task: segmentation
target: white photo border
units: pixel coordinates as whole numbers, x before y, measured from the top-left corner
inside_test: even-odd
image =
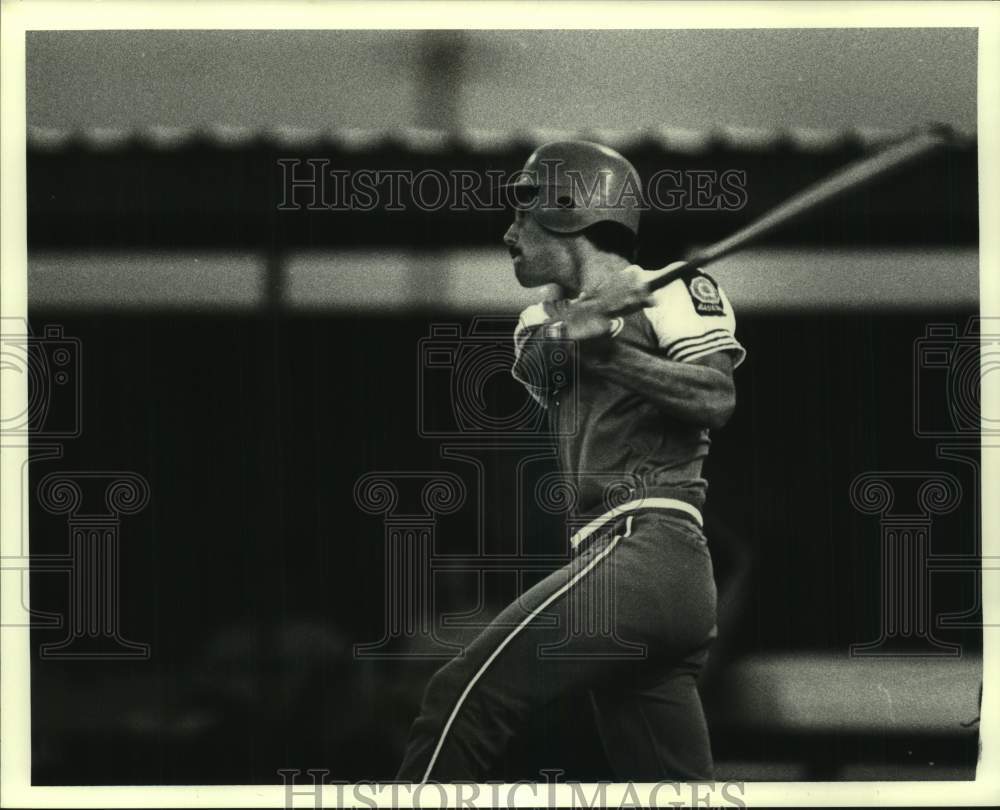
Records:
[[[2,269],[1,316],[27,319],[26,184],[25,33],[31,30],[144,29],[248,29],[607,28],[611,29],[973,27],[979,29],[978,110],[981,316],[1000,316],[1000,237],[994,224],[1000,221],[1000,4],[985,2],[591,2],[447,2],[360,0],[353,2],[263,2],[206,0],[131,2],[3,0],[0,115],[2,119],[0,258]],[[284,786],[108,787],[38,787],[30,785],[30,696],[28,628],[6,626],[4,618],[20,610],[20,589],[0,589],[0,800],[4,807],[285,807]],[[1000,795],[1000,703],[996,689],[983,689],[978,776],[974,782],[907,782],[747,783],[740,797],[747,806],[972,805],[995,802]],[[465,796],[468,806],[493,806],[498,798],[507,806],[570,806],[573,796],[568,785],[546,786],[543,793],[519,784],[481,790],[476,801],[460,786],[443,786],[450,804]],[[1000,577],[983,575],[983,683],[999,683]],[[20,555],[21,503],[0,502],[0,553],[7,558]],[[17,492],[28,448],[6,444],[0,451],[0,490]],[[1000,512],[996,498],[983,498],[983,555],[1000,555]],[[397,785],[395,792],[373,790],[343,806],[387,807],[413,806],[408,787]],[[1000,446],[982,445],[983,492],[1000,492]],[[648,807],[652,785],[617,785],[606,788],[608,805],[638,800]],[[733,804],[720,783],[699,791],[700,801],[722,806]],[[27,402],[27,389],[7,386],[2,392],[5,413]],[[443,806],[437,790],[423,792],[420,806]],[[986,401],[996,390],[983,387],[983,410],[996,413],[1000,403]],[[315,798],[309,793],[294,797],[294,806],[313,807]],[[332,786],[324,793],[324,806],[336,806]]]

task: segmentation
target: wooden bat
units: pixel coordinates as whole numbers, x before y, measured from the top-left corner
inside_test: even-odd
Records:
[[[860,188],[907,164],[931,153],[946,144],[954,143],[959,137],[949,126],[933,124],[908,138],[870,157],[862,159],[839,170],[829,177],[803,190],[730,236],[699,251],[685,260],[684,264],[668,271],[662,271],[646,283],[649,294],[667,285],[680,276],[694,269],[703,267],[750,244],[796,218],[806,215],[835,198]]]

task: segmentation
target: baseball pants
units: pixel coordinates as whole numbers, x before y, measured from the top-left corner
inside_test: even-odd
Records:
[[[573,560],[538,583],[508,607],[462,653],[439,670],[427,686],[397,779],[409,782],[484,781],[514,736],[537,709],[569,692],[589,689],[606,754],[619,781],[711,780],[712,761],[708,732],[695,682],[715,635],[716,591],[709,551],[700,526],[690,516],[667,509],[641,509],[616,516],[581,543]]]

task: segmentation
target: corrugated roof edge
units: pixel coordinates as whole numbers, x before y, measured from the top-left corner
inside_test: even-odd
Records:
[[[97,152],[109,152],[132,148],[168,151],[196,144],[227,151],[261,145],[284,149],[327,148],[362,153],[391,146],[419,155],[438,154],[453,150],[487,154],[532,148],[547,141],[578,138],[598,141],[623,152],[649,145],[677,154],[699,154],[714,148],[751,152],[766,152],[780,149],[808,155],[834,151],[850,144],[872,149],[906,136],[911,130],[858,127],[841,129],[720,127],[700,130],[665,126],[652,128],[624,130],[598,129],[577,131],[571,130],[541,129],[501,131],[474,129],[451,131],[410,127],[394,129],[328,129],[285,126],[259,129],[216,125],[201,127],[153,126],[135,129],[98,127],[79,129],[28,127],[27,147],[30,152],[55,152],[76,148]],[[976,130],[955,129],[965,145],[975,144]]]

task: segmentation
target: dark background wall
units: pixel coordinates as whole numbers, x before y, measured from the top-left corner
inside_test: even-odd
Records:
[[[473,494],[467,507],[438,521],[438,552],[471,553],[475,537],[474,505],[488,500],[487,550],[509,550],[515,494],[509,484],[509,453],[482,453],[497,472],[486,493],[476,493],[472,467],[440,458],[440,442],[415,435],[416,349],[434,315],[277,317],[90,314],[34,311],[33,327],[56,323],[81,340],[84,431],[61,460],[33,465],[34,482],[50,470],[121,469],[139,472],[151,484],[150,506],[122,522],[121,617],[124,637],[151,644],[151,659],[141,662],[33,661],[34,770],[41,783],[115,782],[126,772],[137,782],[270,782],[279,767],[330,767],[342,779],[390,776],[423,684],[435,664],[427,661],[356,661],[351,645],[380,639],[386,617],[382,520],[361,512],[352,495],[355,480],[374,470],[449,470],[463,476]],[[746,580],[716,657],[722,673],[742,656],[766,653],[846,655],[848,644],[876,639],[882,586],[878,521],[851,508],[848,486],[857,474],[877,469],[948,470],[971,492],[976,481],[961,465],[935,459],[934,444],[913,435],[913,347],[931,322],[963,327],[971,312],[951,309],[901,313],[830,312],[743,318],[740,330],[751,357],[738,373],[739,410],[716,438],[707,471],[712,483],[707,518],[723,588],[735,568]],[[878,735],[814,737],[810,773],[831,775],[851,759],[906,761],[914,746],[931,746],[940,768],[967,760],[973,750],[946,738],[887,730]],[[552,746],[566,733],[569,773],[585,779],[609,776],[594,736],[579,731],[579,706],[555,707],[543,726]],[[722,758],[803,757],[787,733],[762,745],[759,733],[744,742],[722,707],[713,726]],[[935,553],[970,553],[974,540],[974,504],[967,495],[958,511],[934,522]],[[66,552],[67,523],[32,504],[32,554]],[[975,603],[974,576],[935,578],[934,611],[960,611]],[[527,548],[535,554],[562,554],[559,520],[536,509],[527,519]],[[34,608],[67,611],[65,579],[37,572],[31,583]],[[524,395],[500,374],[487,387],[490,411],[510,414]],[[439,608],[474,609],[475,585],[469,575],[451,580]],[[548,760],[528,742],[510,765],[512,775],[531,775]],[[516,596],[517,581],[497,576],[487,584],[490,608]],[[981,640],[977,630],[936,632],[974,656]],[[927,397],[931,414],[947,420],[939,390]],[[432,396],[449,409],[451,391],[438,382]],[[35,631],[33,643],[59,640],[60,631]]]

